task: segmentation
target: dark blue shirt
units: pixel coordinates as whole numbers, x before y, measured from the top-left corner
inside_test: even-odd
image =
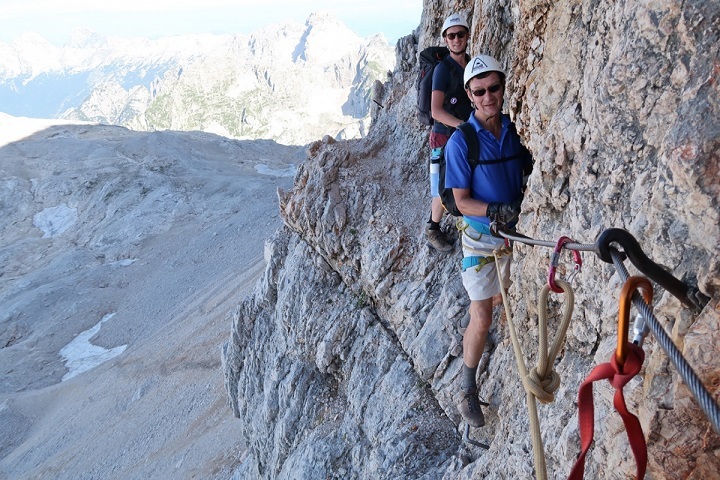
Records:
[[[462,80],[463,76],[463,69],[450,55],[437,64],[433,72],[432,85],[432,91],[439,90],[445,94],[444,109],[461,120],[466,121],[472,112],[470,101],[465,92]],[[456,129],[449,127],[436,120],[432,128],[433,132],[449,135]],[[453,69],[452,74],[449,67]]]

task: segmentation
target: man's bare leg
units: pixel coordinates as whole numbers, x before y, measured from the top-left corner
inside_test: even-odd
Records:
[[[496,297],[479,301],[471,301],[470,308],[470,322],[466,331],[463,337],[463,361],[466,366],[472,368],[476,368],[481,358],[486,342],[487,335],[492,322],[492,308]]]

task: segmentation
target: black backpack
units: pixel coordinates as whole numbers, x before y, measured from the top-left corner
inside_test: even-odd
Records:
[[[421,52],[419,56],[419,66],[420,68],[417,80],[417,101],[418,119],[423,125],[432,126],[434,123],[431,112],[432,79],[435,66],[446,58],[450,53],[448,47],[428,47]]]
[[[439,159],[439,182],[438,187],[440,199],[443,206],[448,213],[455,216],[464,216],[458,209],[453,194],[452,188],[445,188],[445,180],[446,162],[443,148]],[[475,129],[469,122],[464,122],[456,128],[464,135],[468,148],[468,161],[472,173],[479,162],[479,143]]]
[[[447,47],[428,47],[419,54],[419,62],[420,68],[417,81],[417,101],[418,119],[424,125],[431,126],[435,123],[431,113],[432,81],[434,69],[439,63],[448,60],[450,53]],[[467,119],[472,112],[472,107],[464,89],[463,80],[463,72],[458,70],[453,63],[446,63],[452,79],[450,91],[446,92],[443,104],[443,109],[460,119]],[[466,58],[469,62],[470,58],[466,53]]]
[[[445,188],[445,178],[446,164],[443,147],[440,157],[437,161],[439,164],[439,181],[438,190],[442,205],[449,214],[456,216],[464,216],[457,207],[452,190],[452,188]],[[475,167],[481,163],[479,159],[480,153],[480,146],[474,126],[468,122],[465,122],[456,128],[464,135],[468,148],[468,162],[470,166],[472,176]],[[528,175],[532,168],[532,155],[521,142],[519,153],[498,159],[481,161],[484,164],[491,164],[500,163],[520,158],[523,160],[524,168]],[[517,131],[514,123],[510,123],[509,129],[517,135]],[[436,158],[430,160],[436,163]]]

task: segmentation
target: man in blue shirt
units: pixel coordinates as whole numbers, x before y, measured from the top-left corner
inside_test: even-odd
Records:
[[[444,212],[439,195],[438,185],[439,179],[439,163],[434,163],[433,159],[439,159],[443,148],[457,126],[467,120],[472,112],[471,104],[464,90],[464,69],[470,57],[466,53],[469,36],[469,25],[462,15],[455,13],[446,19],[442,27],[442,35],[450,54],[437,64],[433,72],[431,100],[431,115],[434,121],[429,140],[432,151],[430,169],[431,191],[431,215],[426,228],[427,243],[439,252],[447,253],[453,250],[453,240],[439,228]]]
[[[463,214],[464,225],[462,230],[463,260],[463,284],[471,300],[469,311],[470,321],[463,336],[463,364],[460,410],[466,421],[473,426],[484,426],[484,418],[477,395],[476,374],[492,321],[492,307],[501,302],[499,281],[493,255],[495,249],[503,246],[505,240],[491,235],[489,225],[493,219],[513,227],[520,212],[524,174],[528,176],[532,168],[532,159],[526,148],[522,145],[510,118],[502,113],[505,84],[505,73],[497,60],[489,56],[481,55],[471,59],[465,69],[464,78],[466,92],[475,109],[468,122],[475,128],[479,145],[479,162],[473,170],[468,162],[468,145],[462,132],[458,131],[453,134],[445,147],[446,169],[445,187],[451,188],[458,208]],[[507,269],[503,278],[509,279],[509,262],[502,262]]]

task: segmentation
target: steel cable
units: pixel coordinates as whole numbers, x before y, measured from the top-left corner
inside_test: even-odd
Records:
[[[497,228],[498,235],[504,238],[530,245],[537,246],[543,246],[553,248],[556,246],[556,242],[534,239],[521,234],[504,229]],[[563,244],[563,249],[582,251],[589,251],[597,253],[597,248],[595,244],[585,244],[570,242]]]
[[[718,433],[720,433],[720,407],[706,388],[680,351],[675,345],[655,316],[650,307],[644,300],[640,293],[634,292],[632,302],[644,318],[647,325],[689,389],[710,422]],[[495,230],[500,237],[534,246],[543,246],[553,248],[557,246],[555,242],[534,239],[518,233],[499,227],[495,224]],[[623,263],[624,255],[612,246],[608,248],[613,263],[624,283],[629,278],[629,274]],[[600,250],[597,244],[583,244],[568,242],[562,247],[571,250],[590,251],[600,255]]]
[[[697,375],[668,335],[653,313],[650,307],[638,292],[634,292],[632,300],[633,305],[640,311],[651,331],[666,354],[699,404],[699,405],[718,433],[720,433],[720,407],[715,401],[710,393],[705,387]],[[622,253],[612,247],[610,251],[613,263],[624,283],[629,278],[629,274],[623,263]]]

